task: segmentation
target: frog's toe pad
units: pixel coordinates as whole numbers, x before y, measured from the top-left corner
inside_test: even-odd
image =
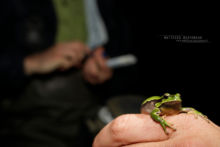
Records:
[[[186,113],[189,114],[193,114],[196,119],[198,119],[198,117],[200,117],[205,120],[209,123],[210,123],[210,121],[206,115],[199,114],[193,111],[189,111],[189,112]]]
[[[172,127],[175,125],[168,123],[167,122],[167,127],[168,127],[174,130],[175,132],[176,130],[176,128]]]
[[[192,111],[188,111],[190,112],[187,112],[187,114],[193,114],[196,119],[198,119],[198,115],[199,116],[196,112]]]

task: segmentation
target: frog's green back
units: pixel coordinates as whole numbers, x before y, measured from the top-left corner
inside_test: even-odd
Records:
[[[157,100],[159,100],[163,97],[159,96],[152,96],[148,98],[142,102],[142,105],[150,101]]]

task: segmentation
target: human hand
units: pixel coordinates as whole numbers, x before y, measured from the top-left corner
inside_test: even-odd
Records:
[[[117,147],[121,146],[128,147],[159,147],[164,146],[175,147],[179,146],[184,147],[218,147],[220,144],[220,128],[212,122],[209,123],[205,120],[200,117],[196,118],[193,114],[182,114],[166,117],[167,121],[172,123],[177,130],[173,131],[168,128],[169,135],[165,134],[160,124],[153,121],[149,115],[141,114],[131,114],[123,115],[117,118],[103,128],[95,138],[93,143],[93,147]]]
[[[81,62],[84,57],[89,53],[89,51],[88,47],[84,44],[80,42],[74,41],[76,42],[59,43],[45,51],[41,53],[39,53],[26,57],[24,61],[24,69],[26,74],[29,75],[36,73],[41,74],[49,73],[54,71],[58,69],[62,70],[66,70],[74,66],[78,66]]]
[[[108,68],[106,64],[107,59],[104,56],[103,58],[104,49],[100,47],[101,48],[97,48],[91,57],[88,58],[83,68],[83,75],[84,77],[89,83],[94,84],[100,84],[111,78],[113,73],[112,69]]]

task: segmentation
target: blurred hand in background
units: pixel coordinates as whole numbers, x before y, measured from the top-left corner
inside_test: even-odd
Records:
[[[83,75],[84,77],[89,83],[94,84],[99,84],[103,83],[107,80],[111,78],[113,73],[112,69],[107,66],[106,61],[107,63],[107,59],[104,55],[104,48],[100,47],[99,46],[93,53],[86,61],[84,66],[83,67]]]
[[[76,67],[80,65],[84,57],[88,54],[89,54],[89,50],[87,46],[80,42],[77,41],[73,42],[59,43],[55,45],[43,52],[32,55],[29,56],[25,58],[24,63],[24,68],[25,72],[27,75],[38,74],[44,74],[52,72],[56,70],[66,70],[72,67]]]

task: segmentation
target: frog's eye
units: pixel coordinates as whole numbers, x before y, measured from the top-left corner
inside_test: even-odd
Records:
[[[178,93],[174,96],[178,97],[182,96]]]
[[[167,98],[171,95],[169,93],[165,93],[164,96],[164,98]]]

